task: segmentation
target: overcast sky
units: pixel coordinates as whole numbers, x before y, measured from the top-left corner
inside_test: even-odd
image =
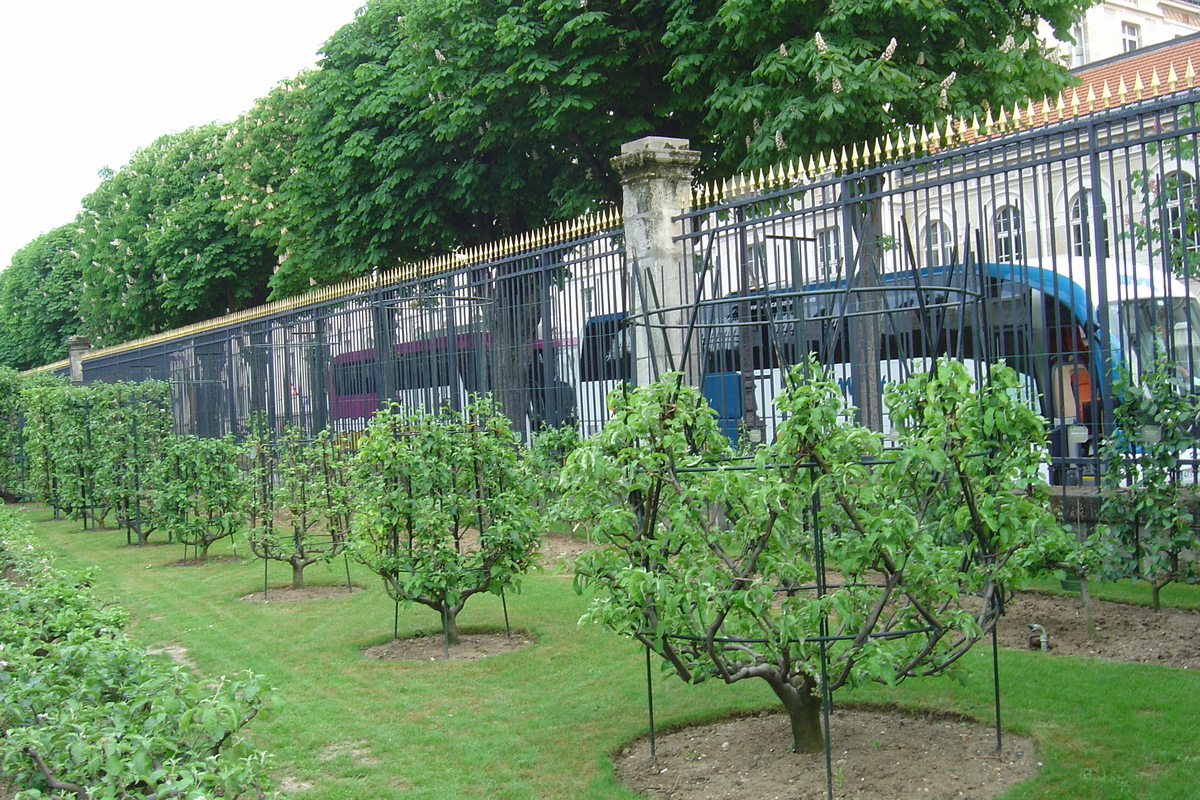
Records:
[[[0,75],[4,76],[0,91],[0,152],[5,158],[0,206],[0,269],[10,264],[13,253],[44,232],[73,221],[82,198],[96,188],[101,167],[121,168],[137,148],[148,145],[160,135],[216,120],[231,121],[279,82],[315,64],[322,44],[341,26],[351,21],[364,0],[212,0],[191,4],[176,0],[61,0],[45,3],[28,0],[8,0],[0,5]]]

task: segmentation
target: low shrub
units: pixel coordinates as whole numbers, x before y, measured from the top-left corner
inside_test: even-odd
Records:
[[[89,575],[58,570],[35,545],[24,522],[8,511],[0,512],[0,723],[6,732],[0,747],[0,773],[21,790],[14,800],[65,796],[98,800],[266,797],[266,755],[248,748],[240,732],[259,713],[270,692],[262,678],[249,674],[203,682],[185,669],[148,653],[123,634],[124,612],[95,598]]]

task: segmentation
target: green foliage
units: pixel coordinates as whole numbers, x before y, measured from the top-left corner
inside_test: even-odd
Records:
[[[778,405],[786,416],[773,443],[736,460],[699,392],[672,377],[635,392],[609,395],[614,418],[572,455],[562,475],[566,509],[605,546],[580,558],[576,565],[577,587],[601,589],[584,618],[636,639],[663,657],[666,669],[695,684],[712,677],[731,683],[755,676],[767,682],[791,715],[797,751],[820,746],[817,691],[825,658],[829,689],[871,681],[894,683],[908,676],[946,672],[993,623],[996,597],[1068,549],[1070,541],[1048,511],[1037,470],[1044,456],[1044,423],[1020,401],[1014,371],[997,366],[982,391],[960,364],[940,361],[934,369],[889,390],[887,398],[897,429],[898,447],[885,458],[878,435],[853,423],[835,382],[826,377],[803,378],[821,372],[815,363],[798,367]],[[826,562],[840,570],[840,579],[825,574]]]
[[[149,500],[150,466],[160,459],[171,436],[170,387],[166,381],[145,381],[140,383],[90,384],[84,389],[89,399],[90,446],[94,457],[94,468],[91,474],[91,502],[96,508],[93,516],[101,528],[109,511],[115,511],[117,525],[136,527],[140,544],[145,544],[152,527],[148,520],[142,521],[143,509],[148,516]]]
[[[706,112],[706,127],[718,147],[717,162],[746,169],[777,163],[781,155],[805,155],[896,133],[908,125],[929,125],[951,114],[964,115],[1058,93],[1070,80],[1063,64],[1042,50],[1038,28],[1044,19],[1060,38],[1093,0],[1039,0],[1017,6],[1007,2],[894,2],[886,0],[817,3],[782,0],[766,3],[743,0],[681,0],[670,3],[664,40],[675,55],[668,78],[677,91]]]
[[[43,365],[66,357],[66,339],[82,329],[79,314],[82,262],[77,249],[75,225],[65,225],[38,237],[15,254],[10,265],[0,273],[0,364],[23,370]]]
[[[34,498],[80,519],[90,503],[90,494],[96,462],[95,453],[90,446],[92,430],[90,414],[90,400],[86,389],[71,385],[55,377],[29,382],[21,391],[21,405],[24,411],[23,431],[27,487]]]
[[[664,5],[597,0],[587,7],[568,0],[501,5],[471,0],[431,3],[408,0],[374,1],[326,43],[320,69],[306,77],[304,123],[278,189],[290,219],[281,246],[288,256],[271,282],[275,297],[307,290],[311,280],[323,285],[450,246],[482,243],[580,213],[619,196],[619,187],[607,161],[625,141],[650,134],[703,136],[697,115],[689,114],[662,78],[670,64],[661,42]]]
[[[536,493],[525,467],[518,438],[490,400],[477,399],[461,415],[449,409],[437,414],[405,413],[395,406],[381,410],[372,419],[355,455],[356,513],[353,523],[357,556],[383,579],[388,595],[398,601],[421,604],[441,613],[451,641],[457,641],[456,616],[470,597],[482,592],[498,593],[519,586],[520,576],[532,566],[541,535],[534,503]]]
[[[558,482],[561,470],[569,456],[583,442],[577,430],[572,424],[556,428],[548,428],[533,434],[531,444],[528,450],[527,458],[532,477],[537,484],[540,503],[544,505],[552,503],[557,494]]]
[[[216,440],[189,436],[172,436],[165,442],[161,457],[153,466],[150,497],[156,526],[165,531],[172,538],[197,548],[201,558],[207,557],[209,547],[215,542],[232,535],[245,524],[247,487],[239,465],[241,448],[231,435]]]
[[[97,190],[84,199],[77,226],[82,230],[78,247],[83,259],[83,295],[80,312],[95,344],[114,344],[258,304],[264,299],[266,280],[275,263],[268,249],[229,223],[219,201],[224,187],[217,155],[229,126],[208,125],[164,136],[137,152],[126,166],[106,176]]]
[[[275,253],[280,266],[290,257],[285,241],[294,223],[278,189],[295,164],[294,155],[308,109],[306,87],[309,75],[303,72],[295,78],[281,81],[231,126],[219,150],[221,192],[220,203],[228,221],[237,228],[239,235],[247,235]]]
[[[249,674],[204,683],[123,636],[124,613],[96,599],[89,578],[56,570],[35,546],[23,523],[7,512],[0,512],[0,562],[15,578],[0,580],[0,715],[6,732],[0,750],[0,772],[23,789],[15,796],[20,800],[74,796],[96,798],[184,798],[260,796],[266,782],[265,755],[248,749],[239,733],[258,713],[269,694],[262,679]]]
[[[20,402],[21,378],[14,370],[8,367],[0,367],[0,491],[7,495],[6,499],[11,499],[23,493],[24,462],[23,415]]]
[[[115,509],[119,525],[131,521],[140,502],[144,502],[147,466],[155,461],[160,444],[166,441],[172,424],[169,408],[170,386],[161,381],[74,386],[51,376],[26,377],[11,385],[20,392],[14,401],[19,414],[12,430],[12,447],[18,447],[24,462],[22,491],[71,515],[102,526],[108,514]]]
[[[309,442],[300,428],[288,428],[275,442],[260,434],[250,442],[250,484],[248,541],[252,551],[260,558],[277,560],[293,566],[293,588],[303,587],[303,570],[308,565],[332,560],[343,553],[350,529],[351,501],[348,460],[334,436],[326,430]]]
[[[1182,484],[1178,459],[1197,444],[1194,428],[1200,409],[1194,397],[1181,393],[1178,384],[1178,371],[1172,361],[1162,358],[1136,381],[1125,371],[1114,386],[1120,401],[1114,412],[1114,430],[1100,450],[1106,468],[1100,514],[1103,522],[1094,536],[1101,562],[1100,574],[1106,578],[1141,578],[1151,583],[1154,607],[1159,605],[1158,589],[1173,581],[1200,582],[1200,560],[1197,556],[1198,539],[1188,505],[1195,493]]]

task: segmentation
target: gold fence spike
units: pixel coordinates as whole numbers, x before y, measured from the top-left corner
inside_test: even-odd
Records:
[[[1157,95],[1162,84],[1158,74],[1156,65],[1152,70],[1150,83],[1150,87],[1154,95]]]
[[[1127,103],[1128,89],[1123,74],[1119,80],[1117,91],[1117,96],[1119,105],[1124,105]]]
[[[1184,76],[1188,88],[1194,88],[1196,77],[1196,72],[1193,66],[1192,58],[1188,57],[1187,65]]]
[[[1175,68],[1174,61],[1169,66],[1167,79],[1168,89],[1171,92],[1175,92],[1179,79]]]
[[[1142,100],[1145,87],[1140,71],[1135,73],[1133,89],[1137,100]]]

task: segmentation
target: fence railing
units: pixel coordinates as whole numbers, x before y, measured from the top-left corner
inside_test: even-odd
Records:
[[[1200,268],[1200,165],[1197,161],[1196,89],[1087,114],[1060,114],[1044,124],[989,137],[980,129],[947,128],[963,143],[951,148],[941,135],[908,136],[903,148],[890,144],[694,191],[691,206],[666,210],[677,227],[671,254],[627,254],[625,225],[615,212],[400,269],[136,342],[89,353],[83,360],[85,381],[164,379],[172,381],[176,429],[206,435],[241,431],[259,411],[277,428],[357,430],[381,403],[460,408],[471,392],[491,391],[522,433],[572,423],[587,435],[604,424],[606,392],[637,375],[638,339],[639,326],[677,329],[654,368],[679,367],[701,384],[729,436],[754,441],[771,437],[776,421],[773,403],[788,367],[812,352],[838,377],[864,423],[887,430],[880,387],[944,354],[978,367],[1003,358],[1021,371],[1029,401],[1049,420],[1056,474],[1071,479],[1083,473],[1112,417],[1117,376],[1125,369],[1138,373],[1165,356],[1175,362],[1181,391],[1200,392],[1200,308],[1189,292],[1188,275]],[[653,280],[644,268],[657,258]]]

